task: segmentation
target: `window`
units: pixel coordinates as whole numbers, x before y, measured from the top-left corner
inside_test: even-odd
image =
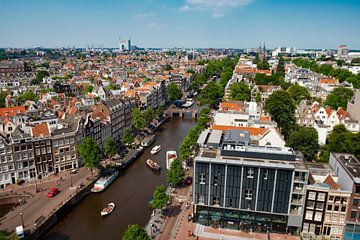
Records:
[[[346,206],[342,206],[341,208],[341,212],[346,212]]]
[[[205,173],[201,173],[200,176],[199,180],[200,178],[200,182],[198,183],[202,184],[205,184],[206,180],[206,174]]]
[[[304,223],[303,226],[303,231],[304,233],[308,233],[309,228],[309,224],[308,223]]]
[[[316,194],[315,192],[311,192],[311,190],[308,194],[308,199],[315,200]]]
[[[334,206],[334,211],[339,211],[339,206],[337,205]]]
[[[246,189],[245,192],[245,199],[250,200],[252,200],[252,189]]]
[[[254,169],[253,168],[249,168],[247,172],[247,178],[254,178]]]
[[[325,201],[325,198],[326,194],[324,193],[318,193],[318,198],[316,198],[320,201]]]
[[[264,174],[264,180],[267,180],[268,178],[268,169],[265,169]]]
[[[220,197],[213,197],[213,205],[216,206],[220,206]]]
[[[322,210],[324,206],[324,204],[320,202],[317,202],[316,205],[316,209],[321,209]]]
[[[350,216],[350,218],[356,218],[357,212],[358,211],[351,211]]]
[[[308,201],[306,205],[307,208],[314,209],[314,207],[315,203],[312,201]]]
[[[322,212],[315,212],[315,215],[314,220],[317,221],[322,221]]]
[[[313,220],[313,211],[309,210],[306,210],[305,219],[308,220]]]
[[[218,176],[214,176],[214,183],[213,181],[215,187],[216,186],[218,185]]]
[[[359,201],[360,199],[353,199],[353,206],[356,207],[359,205]]]

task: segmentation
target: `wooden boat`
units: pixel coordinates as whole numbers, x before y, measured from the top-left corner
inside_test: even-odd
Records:
[[[111,214],[113,211],[115,207],[115,203],[109,203],[101,212],[101,216],[105,216]]]
[[[153,155],[157,153],[161,150],[161,145],[156,145],[158,146],[153,147],[151,151],[152,156]]]
[[[160,166],[159,164],[154,161],[150,159],[149,158],[146,162],[146,165],[152,169],[154,170],[158,170],[159,171],[161,167]]]

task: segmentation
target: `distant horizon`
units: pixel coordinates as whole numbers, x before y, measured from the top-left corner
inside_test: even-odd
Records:
[[[38,46],[49,48],[75,47],[82,48],[92,44],[96,46],[100,44],[112,48],[118,48],[118,38],[131,38],[133,44],[143,48],[230,48],[241,49],[253,47],[265,42],[268,49],[284,46],[293,46],[299,49],[335,49],[342,44],[348,45],[350,49],[360,49],[360,26],[358,22],[358,15],[360,11],[360,1],[354,0],[316,0],[289,1],[283,0],[135,0],[131,1],[119,0],[109,0],[105,1],[95,0],[66,0],[58,1],[38,0],[34,1],[22,0],[0,1],[0,31],[3,35],[0,39],[0,45],[4,48],[32,48]]]

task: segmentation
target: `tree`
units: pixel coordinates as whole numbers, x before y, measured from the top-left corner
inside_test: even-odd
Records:
[[[299,104],[301,100],[306,99],[308,100],[311,99],[311,96],[307,88],[300,86],[297,84],[295,84],[288,88],[287,90],[297,105],[298,104]]]
[[[91,171],[92,174],[93,170],[93,169],[98,167],[100,162],[100,149],[98,145],[94,140],[89,137],[85,137],[79,145],[79,153],[83,160],[86,167],[88,167]]]
[[[249,87],[244,83],[237,82],[233,84],[232,84],[230,88],[230,95],[232,99],[240,101],[250,101],[251,97],[251,91]]]
[[[178,159],[176,159],[172,161],[169,169],[166,174],[166,178],[168,183],[172,185],[177,185],[183,182],[184,176],[185,176],[185,172],[182,166],[182,162]]]
[[[182,93],[180,88],[174,83],[170,83],[168,86],[168,95],[169,99],[173,101],[174,100],[180,99],[182,97]]]
[[[296,108],[295,104],[290,94],[283,90],[273,92],[266,101],[265,104],[264,110],[268,112],[273,116],[275,121],[277,122],[278,126],[282,131],[285,137],[287,138],[290,131],[294,126],[296,121],[294,112]]]
[[[27,91],[25,92],[21,95],[19,96],[18,100],[21,102],[26,102],[28,100],[37,102],[39,99],[38,95],[37,95],[30,91]]]
[[[122,138],[122,142],[125,144],[131,145],[134,141],[134,138],[132,134],[130,129],[129,128],[125,128],[124,133]]]
[[[298,128],[290,132],[288,142],[287,140],[287,145],[295,150],[302,152],[304,156],[305,160],[310,161],[315,160],[317,154],[320,149],[320,147],[318,143],[318,135],[317,131],[313,128],[303,127],[298,127]]]
[[[164,70],[167,71],[173,70],[173,67],[171,65],[167,64],[164,66]]]
[[[1,108],[5,108],[6,106],[6,104],[5,99],[8,94],[8,92],[4,91],[0,91],[0,106]]]
[[[210,82],[203,90],[202,88],[200,100],[201,105],[205,105],[209,104],[210,105],[214,105],[219,99],[219,98],[223,96],[224,92],[223,93],[223,89],[220,85],[213,82]]]
[[[105,147],[105,154],[110,158],[117,154],[117,150],[116,143],[112,137],[110,137],[106,140],[105,144],[104,149]]]
[[[330,106],[335,110],[336,110],[340,107],[346,109],[348,101],[352,98],[353,94],[353,92],[351,89],[340,87],[341,88],[336,88],[328,95],[326,99],[325,104]]]
[[[150,207],[153,209],[161,209],[166,206],[168,201],[169,201],[169,196],[166,192],[165,186],[161,185],[159,186],[157,186],[155,190],[153,195],[153,199],[151,203],[150,202]]]
[[[153,109],[152,108],[148,108],[144,113],[144,117],[145,125],[149,125],[153,119],[155,115],[155,113]]]
[[[150,236],[147,233],[145,229],[135,224],[131,224],[133,225],[129,225],[127,229],[122,237],[122,240],[151,240]]]
[[[43,79],[44,78],[50,75],[49,74],[47,71],[40,70],[42,71],[38,71],[36,75],[35,80],[34,78],[31,82],[32,85],[37,85],[41,83]]]
[[[163,117],[164,113],[163,107],[159,106],[155,111],[156,118],[161,119],[159,118]]]
[[[91,92],[92,92],[94,87],[92,85],[88,84],[87,84],[84,89],[84,94]]]
[[[145,125],[144,117],[142,113],[139,108],[135,108],[132,113],[133,118],[132,121],[133,126],[138,130],[141,131],[144,129]]]

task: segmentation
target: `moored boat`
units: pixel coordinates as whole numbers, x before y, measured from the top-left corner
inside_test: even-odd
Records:
[[[173,160],[177,158],[177,152],[175,151],[167,151],[166,154],[166,168],[169,169]]]
[[[101,212],[101,216],[105,216],[108,215],[113,212],[113,211],[115,207],[115,203],[109,203]]]
[[[152,153],[153,155],[157,153],[161,150],[161,145],[156,145],[158,146],[153,147],[151,151],[151,155]]]
[[[111,170],[113,171],[109,171],[109,173],[102,177],[97,180],[91,190],[91,192],[101,192],[105,190],[114,180],[118,177],[119,173],[117,170],[113,169]]]
[[[154,161],[150,159],[149,158],[146,162],[147,166],[151,168],[152,169],[156,170],[160,170],[160,168],[161,168],[159,164]]]

